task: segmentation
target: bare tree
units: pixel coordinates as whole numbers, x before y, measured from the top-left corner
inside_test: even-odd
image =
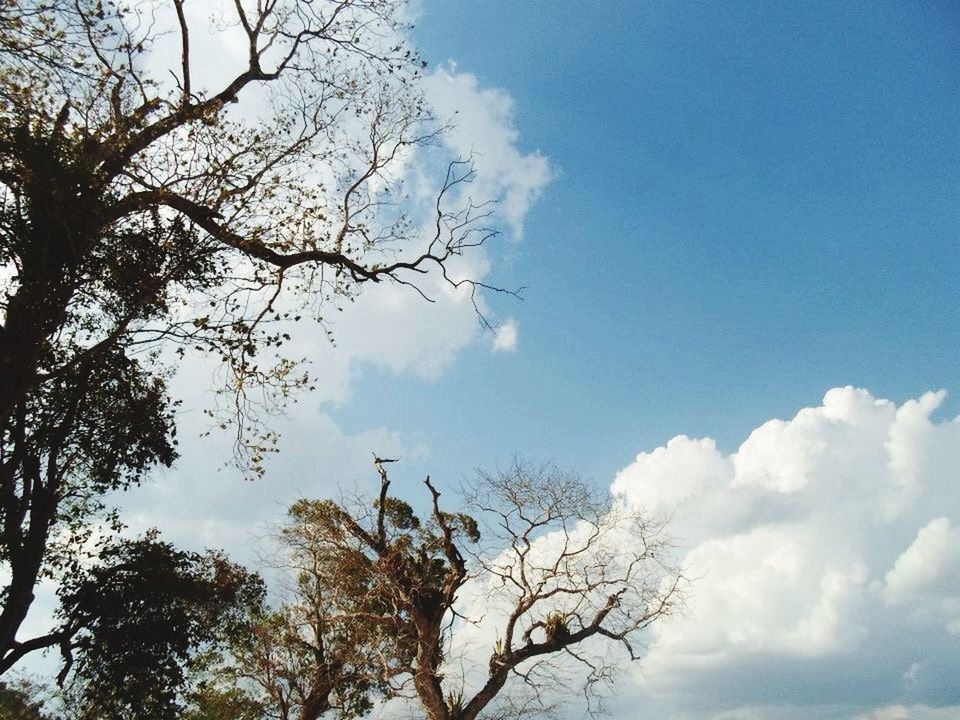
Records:
[[[235,427],[237,456],[253,473],[261,473],[264,454],[273,450],[276,437],[257,411],[311,381],[308,375],[278,349],[290,336],[285,324],[310,314],[322,322],[327,308],[349,300],[364,286],[393,281],[424,293],[417,283],[431,272],[471,292],[477,285],[448,272],[449,261],[493,235],[484,225],[487,209],[468,200],[451,205],[474,172],[468,160],[451,162],[438,191],[428,231],[410,214],[399,172],[413,150],[431,143],[439,133],[416,88],[421,62],[403,40],[399,0],[238,0],[212,4],[213,20],[198,22],[185,0],[0,0],[0,364],[0,563],[11,578],[0,593],[0,674],[30,651],[63,642],[57,633],[26,639],[18,637],[40,575],[69,571],[75,541],[52,545],[49,539],[64,529],[80,539],[87,519],[102,510],[102,494],[138,481],[150,467],[174,461],[175,400],[167,394],[165,357],[197,349],[224,362],[229,417],[220,420]]]
[[[610,653],[609,643],[622,647],[625,659],[638,660],[643,629],[672,612],[680,601],[682,573],[669,563],[669,549],[662,522],[594,490],[574,474],[517,462],[501,473],[480,473],[467,489],[466,506],[482,514],[484,543],[480,544],[481,528],[472,516],[441,510],[439,492],[428,477],[425,483],[431,498],[430,519],[422,523],[407,504],[389,495],[390,482],[383,461],[375,461],[381,480],[379,497],[366,512],[356,512],[329,501],[302,501],[296,506],[299,517],[307,523],[298,537],[307,541],[311,553],[322,558],[325,603],[318,604],[303,596],[305,606],[324,615],[324,622],[338,628],[363,627],[377,635],[379,657],[390,660],[385,666],[366,668],[398,694],[410,688],[430,720],[472,720],[479,717],[509,717],[544,711],[565,687],[570,664],[582,667],[583,690],[591,701],[600,697],[603,684],[612,680],[618,659]],[[496,617],[499,630],[485,659],[485,671],[477,683],[457,676],[454,655],[461,650],[479,611],[485,613],[485,627]],[[484,607],[460,601],[460,595],[469,589]]]

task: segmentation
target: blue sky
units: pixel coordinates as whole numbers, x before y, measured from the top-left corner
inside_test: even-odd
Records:
[[[503,247],[492,277],[507,286],[528,285],[524,302],[500,301],[496,307],[520,321],[520,351],[510,356],[467,354],[436,382],[397,384],[374,370],[356,384],[355,401],[334,416],[349,428],[365,423],[373,405],[389,425],[421,429],[448,450],[440,462],[451,467],[481,463],[515,450],[572,464],[601,479],[620,467],[638,447],[661,443],[675,434],[710,435],[732,450],[758,422],[818,401],[827,388],[852,383],[901,401],[929,388],[956,389],[960,364],[960,316],[957,299],[960,168],[960,7],[952,3],[607,3],[427,2],[414,34],[432,64],[449,61],[513,96],[521,147],[543,151],[560,173],[528,215],[524,241]]]
[[[459,110],[458,129],[445,141],[451,154],[478,151],[478,189],[503,200],[504,233],[472,267],[478,277],[505,287],[527,286],[523,301],[486,294],[490,316],[518,329],[515,348],[496,353],[466,303],[440,294],[431,307],[403,288],[372,288],[334,324],[337,348],[301,329],[297,346],[313,358],[319,389],[276,422],[285,438],[263,481],[244,483],[222,467],[230,443],[199,438],[198,407],[183,411],[182,458],[175,470],[125,498],[125,518],[134,530],[157,526],[181,544],[225,546],[236,558],[256,560],[251,542],[293,499],[373,486],[369,452],[402,456],[396,487],[413,500],[425,472],[446,488],[478,466],[489,467],[517,452],[574,468],[633,503],[672,517],[682,563],[700,573],[683,621],[652,629],[642,672],[627,671],[615,720],[644,715],[679,720],[958,720],[960,713],[960,516],[960,281],[960,4],[953,2],[481,2],[421,0],[413,39],[429,63],[426,95],[441,116]],[[203,406],[209,368],[183,366],[180,393]]]

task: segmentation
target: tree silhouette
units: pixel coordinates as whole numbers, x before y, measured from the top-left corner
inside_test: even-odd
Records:
[[[434,142],[440,132],[417,89],[421,62],[402,39],[398,0],[237,0],[211,21],[198,23],[182,0],[159,4],[142,0],[25,0],[0,3],[0,375],[0,563],[10,579],[0,593],[0,674],[33,650],[62,643],[57,632],[25,639],[19,636],[39,579],[71,569],[92,517],[103,517],[102,495],[138,481],[150,468],[174,462],[175,402],[166,389],[175,354],[198,350],[222,362],[229,401],[219,422],[234,429],[236,457],[254,475],[262,473],[264,456],[275,448],[276,435],[266,420],[275,400],[312,383],[308,374],[281,349],[301,314],[319,319],[369,285],[400,283],[429,298],[417,283],[430,273],[471,293],[478,284],[448,273],[449,261],[490,238],[485,207],[459,197],[474,173],[468,160],[451,162],[436,198],[428,232],[410,214],[400,171],[414,149]],[[212,46],[241,49],[210,61]],[[175,51],[162,44],[174,37]]]

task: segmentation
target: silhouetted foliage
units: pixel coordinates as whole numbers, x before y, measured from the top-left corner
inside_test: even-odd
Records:
[[[36,698],[38,693],[37,688],[27,681],[23,681],[11,684],[0,681],[0,720],[53,720],[53,718],[43,712],[42,702]]]
[[[263,417],[292,390],[310,386],[310,377],[279,349],[290,337],[288,324],[310,314],[322,323],[327,309],[354,298],[361,287],[388,281],[412,286],[430,270],[454,286],[475,289],[474,282],[447,276],[447,263],[494,234],[480,226],[487,212],[470,201],[451,211],[451,199],[473,173],[468,161],[450,163],[426,233],[411,219],[398,172],[414,147],[430,143],[440,132],[424,105],[417,86],[421,62],[401,38],[400,0],[288,0],[227,3],[219,20],[194,27],[185,1],[0,0],[0,569],[9,580],[0,593],[0,675],[31,651],[67,643],[62,631],[19,638],[39,578],[73,573],[90,521],[103,516],[102,494],[135,483],[149,468],[173,462],[175,423],[166,382],[171,358],[196,350],[223,363],[227,401],[216,421],[234,430],[237,461],[256,476],[277,438]],[[221,57],[211,78],[203,75],[212,65],[195,59],[212,33],[245,50],[233,68]],[[156,44],[169,28],[180,45],[174,52],[161,52]]]
[[[96,720],[121,717],[127,720],[172,720],[181,716],[191,698],[190,676],[201,672],[211,657],[231,643],[239,642],[250,630],[252,617],[259,612],[265,591],[261,581],[216,553],[197,554],[178,550],[151,534],[142,539],[112,545],[103,551],[100,564],[81,577],[70,577],[61,588],[61,612],[70,637],[68,654],[76,660],[64,670],[71,672],[70,699],[79,720]],[[215,699],[222,704],[228,700],[199,692],[210,713]]]
[[[85,521],[103,510],[101,498],[106,491],[121,489],[138,480],[145,469],[156,463],[169,465],[175,457],[171,407],[162,379],[145,373],[139,362],[112,348],[90,358],[39,386],[19,403],[15,412],[0,423],[4,443],[0,445],[0,563],[11,570],[9,583],[0,590],[0,649],[0,673],[34,648],[61,643],[63,634],[54,633],[17,643],[16,632],[25,617],[33,597],[33,587],[39,577],[76,570],[76,552],[90,532]],[[57,542],[48,541],[55,529],[59,536]]]

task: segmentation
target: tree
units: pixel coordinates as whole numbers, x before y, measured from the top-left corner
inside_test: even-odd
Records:
[[[60,679],[70,677],[68,701],[77,720],[103,720],[120,717],[130,720],[179,720],[187,707],[203,699],[211,706],[215,698],[201,686],[192,689],[190,679],[200,676],[221,650],[240,641],[252,628],[252,618],[261,612],[264,595],[263,581],[214,552],[201,554],[179,551],[152,533],[138,540],[114,543],[102,553],[101,562],[83,575],[71,575],[61,586],[64,652],[68,660]]]
[[[36,697],[40,694],[39,689],[28,681],[22,680],[17,683],[11,684],[0,682],[0,718],[7,720],[53,720],[43,712],[43,702]]]
[[[235,687],[220,688],[216,683],[204,684],[196,690],[191,697],[191,705],[182,716],[182,720],[263,720],[268,717],[266,708],[240,689]]]
[[[281,608],[259,622],[248,642],[233,645],[230,664],[222,671],[235,683],[226,690],[244,693],[250,703],[262,709],[262,717],[279,720],[316,720],[331,712],[342,718],[363,717],[371,708],[371,696],[378,687],[371,666],[377,659],[364,654],[370,649],[362,636],[368,628],[363,622],[331,628],[325,617],[308,612],[305,605],[296,604]]]
[[[235,683],[228,689],[242,692],[264,710],[264,717],[279,720],[315,720],[331,712],[342,718],[361,717],[371,710],[373,697],[389,697],[396,693],[392,681],[407,671],[415,652],[414,646],[379,623],[366,620],[391,614],[394,609],[381,594],[369,591],[363,558],[335,554],[317,540],[316,527],[323,526],[327,515],[309,500],[291,506],[286,524],[280,530],[281,545],[288,562],[282,569],[292,572],[294,581],[289,601],[264,616],[244,642],[232,645],[229,664],[220,671]],[[388,499],[392,525],[403,524],[402,508]]]
[[[64,628],[20,642],[15,635],[33,600],[33,588],[41,574],[78,572],[77,548],[82,547],[90,531],[85,520],[102,509],[101,495],[108,490],[122,488],[137,480],[145,469],[155,463],[169,464],[174,457],[171,410],[160,379],[147,377],[140,364],[116,352],[105,353],[85,365],[79,376],[51,380],[23,399],[6,425],[0,453],[0,518],[3,522],[0,537],[0,562],[11,570],[11,577],[0,594],[0,672],[6,671],[30,651],[64,643]],[[60,535],[58,543],[49,541],[54,532]]]
[[[426,233],[410,214],[399,172],[413,149],[431,143],[440,133],[416,89],[421,62],[402,39],[398,0],[234,0],[201,33],[183,0],[0,0],[0,267],[0,492],[0,561],[11,579],[0,593],[0,674],[29,652],[62,642],[56,633],[22,640],[18,636],[40,577],[63,575],[90,519],[103,511],[102,495],[140,480],[149,469],[175,460],[173,400],[166,387],[170,355],[199,349],[224,363],[228,411],[239,459],[257,475],[277,439],[260,415],[273,399],[310,384],[310,377],[279,349],[289,337],[288,324],[311,312],[322,322],[325,309],[353,298],[362,287],[387,281],[411,286],[432,271],[454,286],[476,291],[477,284],[448,273],[450,260],[490,238],[484,207],[455,198],[473,174],[468,160],[450,163]],[[230,52],[201,64],[194,57],[215,42],[242,50],[232,68]],[[72,542],[50,543],[63,529],[73,536]]]
[[[504,472],[480,473],[466,489],[467,505],[481,513],[482,525],[469,515],[441,510],[438,491],[427,477],[432,507],[428,521],[421,521],[407,503],[389,495],[390,482],[382,460],[375,461],[381,480],[379,497],[367,510],[353,511],[333,501],[299,501],[291,510],[291,523],[281,537],[292,545],[294,557],[310,557],[310,572],[320,591],[300,594],[300,610],[336,632],[365,633],[376,640],[377,651],[364,654],[381,662],[365,667],[391,695],[409,685],[430,720],[472,720],[478,717],[521,716],[533,706],[545,709],[554,693],[568,688],[564,665],[575,664],[585,669],[584,693],[597,700],[604,684],[612,679],[616,662],[604,642],[622,646],[628,659],[640,658],[636,643],[647,626],[669,614],[681,600],[682,573],[671,565],[663,524],[618,500],[601,495],[574,474],[517,462]],[[484,659],[486,671],[477,682],[455,677],[453,655],[476,620],[458,596],[469,589],[485,601],[486,627],[497,617],[492,650]]]

